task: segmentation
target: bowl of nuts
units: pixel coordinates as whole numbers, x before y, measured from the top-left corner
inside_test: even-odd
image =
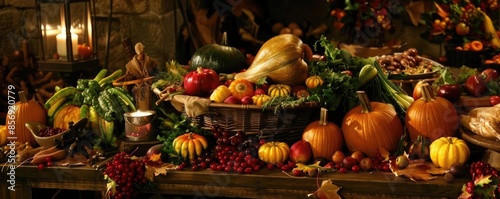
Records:
[[[437,62],[425,57],[418,55],[418,51],[414,48],[410,48],[402,52],[379,56],[375,58],[383,71],[388,75],[390,79],[418,79],[429,78],[437,75],[437,71],[444,66]]]
[[[56,138],[60,140],[63,135],[68,132],[70,132],[68,130],[56,127],[50,127],[45,125],[38,122],[26,122],[25,125],[32,134],[34,137],[36,142],[41,146],[46,147],[50,147],[55,146],[56,142]]]

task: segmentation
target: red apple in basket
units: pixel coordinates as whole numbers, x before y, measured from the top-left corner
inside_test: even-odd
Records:
[[[500,73],[496,70],[492,68],[488,68],[484,70],[481,73],[481,74],[484,78],[486,82],[487,83],[488,83],[492,80],[495,80],[499,78],[500,77]]]
[[[290,148],[290,153],[289,155],[290,159],[296,163],[305,163],[309,162],[310,159],[311,161],[312,155],[312,151],[309,142],[302,140],[300,140],[293,144]]]

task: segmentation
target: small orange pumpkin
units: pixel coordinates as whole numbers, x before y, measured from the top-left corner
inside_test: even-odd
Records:
[[[444,98],[435,96],[431,86],[429,83],[422,85],[422,98],[413,102],[408,109],[405,118],[406,127],[412,140],[416,139],[418,135],[421,135],[428,138],[433,141],[441,137],[453,137],[459,126],[459,116],[453,104]]]
[[[37,101],[33,100],[28,100],[26,95],[23,91],[19,91],[19,97],[20,101],[16,102],[13,106],[9,106],[8,112],[6,118],[6,126],[14,125],[15,129],[15,134],[9,134],[9,136],[16,137],[18,138],[15,140],[22,143],[29,142],[31,146],[36,146],[37,144],[32,134],[25,125],[26,122],[37,122],[41,123],[45,125],[46,123],[47,115],[46,111]]]
[[[311,76],[306,79],[305,83],[308,89],[309,88],[317,88],[315,87],[319,86],[323,84],[323,81],[321,77],[314,75],[316,76]]]
[[[360,151],[373,158],[378,153],[378,149],[382,147],[388,151],[395,150],[402,135],[403,131],[402,123],[398,117],[394,107],[390,104],[378,102],[370,102],[367,95],[364,91],[357,91],[360,104],[349,111],[345,116],[342,123],[342,130],[347,146],[350,152]]]
[[[338,150],[341,150],[344,141],[341,130],[335,123],[329,122],[327,120],[327,108],[321,108],[320,117],[319,121],[314,121],[307,125],[303,133],[302,140],[306,141],[310,143],[314,158],[322,157],[327,159],[331,160],[333,153]]]

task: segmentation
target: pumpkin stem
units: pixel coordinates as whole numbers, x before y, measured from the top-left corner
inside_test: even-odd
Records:
[[[320,113],[319,125],[327,125],[328,123],[327,117],[328,115],[328,110],[325,108],[321,108]]]
[[[203,72],[203,68],[201,67],[197,67],[197,71],[198,73],[202,73]]]
[[[435,99],[434,93],[432,89],[432,86],[430,84],[426,83],[422,84],[422,99],[426,101],[426,102],[431,101]]]
[[[19,91],[18,93],[21,103],[26,103],[28,102],[26,94],[24,91]]]
[[[372,111],[372,107],[371,106],[370,101],[365,91],[356,91],[358,98],[360,102],[360,104],[362,108],[362,113],[368,113]]]
[[[193,133],[191,132],[189,133],[188,134],[188,140],[192,140],[193,138]]]
[[[219,44],[226,46],[228,46],[227,36],[227,32],[224,32],[222,36],[221,43]]]

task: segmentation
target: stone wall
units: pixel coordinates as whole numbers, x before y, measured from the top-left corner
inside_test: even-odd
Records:
[[[101,67],[107,67],[112,71],[123,68],[129,59],[121,43],[123,39],[130,38],[133,43],[142,42],[145,46],[145,52],[160,63],[164,63],[169,60],[174,59],[175,55],[175,33],[183,22],[180,12],[176,12],[177,17],[174,17],[174,1],[154,0],[138,0],[114,1],[111,23],[111,30],[109,40],[109,55],[106,54],[109,8],[109,1],[105,0],[95,0],[96,6],[96,21],[98,45],[98,55]],[[36,18],[36,0],[0,0],[0,53],[1,57],[11,55],[15,50],[20,48],[22,40],[27,39],[29,42],[31,51],[37,54],[37,49],[39,41],[38,37],[34,34]],[[177,27],[175,27],[175,23],[174,19],[177,19]]]
[[[106,55],[106,47],[108,24],[109,4],[109,0],[95,0],[96,4],[98,49],[100,62],[101,67],[106,67],[112,71],[124,67],[129,60],[121,43],[123,39],[130,38],[134,44],[141,41],[145,46],[146,53],[162,64],[167,61],[175,58],[175,33],[183,22],[182,17],[180,12],[176,12],[177,17],[174,17],[174,7],[173,0],[121,0],[113,2],[113,10],[111,24],[111,30],[109,40],[109,55]],[[34,34],[36,6],[35,0],[0,0],[0,56],[10,55],[14,50],[19,48],[23,39],[28,39],[31,49],[36,48],[39,40]],[[409,25],[404,28],[401,40],[405,41],[409,44],[405,47],[416,47],[422,53],[435,58],[440,54],[439,50],[439,46],[427,42],[421,39],[418,34],[423,31],[422,27],[414,27]],[[177,19],[177,27],[175,27],[175,23],[174,19]],[[31,51],[36,53],[36,49]],[[107,67],[104,63],[108,63]]]

